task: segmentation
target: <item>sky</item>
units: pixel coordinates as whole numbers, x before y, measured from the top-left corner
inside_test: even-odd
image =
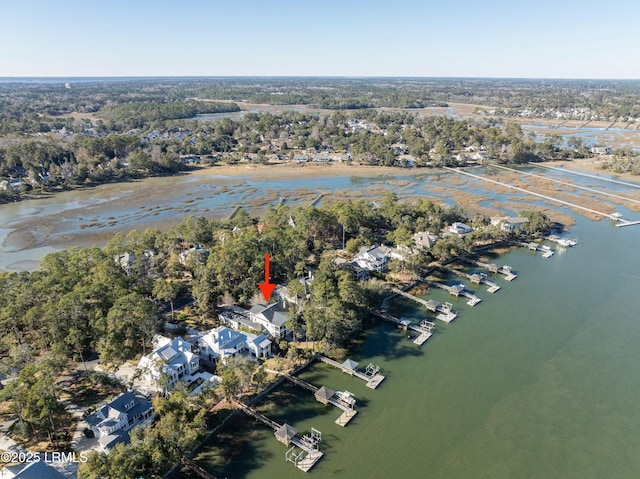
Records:
[[[369,76],[552,78],[599,78],[640,79],[640,0],[397,0],[393,1],[359,0],[0,0],[0,77],[65,76]]]

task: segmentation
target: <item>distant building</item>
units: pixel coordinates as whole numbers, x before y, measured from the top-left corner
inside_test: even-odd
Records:
[[[426,250],[431,249],[439,239],[438,236],[432,233],[426,231],[424,232],[419,232],[415,233],[412,237],[414,243],[418,248]]]
[[[64,475],[59,472],[42,459],[41,461],[26,463],[10,466],[5,466],[0,472],[0,479],[66,479]]]

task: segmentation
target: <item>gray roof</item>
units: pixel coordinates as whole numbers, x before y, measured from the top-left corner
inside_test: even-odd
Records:
[[[357,367],[359,363],[354,361],[350,359],[348,359],[341,364],[346,368],[352,370],[356,370]]]
[[[271,323],[277,326],[282,326],[287,322],[286,313],[283,308],[281,303],[274,303],[267,306],[260,305],[256,305],[252,307],[250,311],[256,315],[261,314]]]
[[[38,461],[25,464],[20,464],[16,466],[6,467],[10,472],[14,474],[16,479],[65,479],[65,476],[49,465],[44,461]]]
[[[153,407],[151,403],[145,396],[135,395],[132,391],[128,391],[119,395],[109,403],[104,405],[95,412],[86,418],[86,422],[91,426],[105,425],[109,422],[115,420],[110,418],[111,412],[114,411],[117,413],[125,413],[131,418],[144,412]],[[134,406],[127,408],[126,405],[130,404],[133,400]]]
[[[279,438],[289,443],[293,437],[297,434],[297,430],[292,426],[285,423],[279,429],[275,431],[275,435]]]
[[[324,386],[322,386],[314,395],[319,398],[327,401],[332,398],[335,394],[335,391],[331,389]]]

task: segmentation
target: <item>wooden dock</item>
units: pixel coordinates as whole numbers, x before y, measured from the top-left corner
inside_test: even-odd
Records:
[[[303,450],[305,455],[302,459],[299,455],[295,463],[295,466],[307,473],[320,459],[325,454],[315,447],[311,445],[297,436],[297,431],[289,425],[281,425],[260,413],[254,409],[239,401],[233,402],[244,412],[262,422],[273,429],[276,434],[276,439],[285,444],[293,444]],[[291,437],[284,438],[276,433],[286,427],[290,428],[292,432]]]
[[[354,417],[356,416],[357,412],[352,406],[356,403],[354,399],[349,405],[342,401],[341,402],[339,395],[334,391],[326,387],[319,388],[296,377],[282,372],[264,368],[267,372],[285,377],[288,380],[296,385],[313,393],[316,400],[324,404],[330,404],[342,410],[343,412],[339,418],[334,422],[343,427]]]
[[[419,334],[413,341],[415,345],[422,345],[433,335],[433,331],[435,327],[435,324],[427,320],[423,320],[420,325],[416,325],[411,322],[411,320],[405,319],[399,319],[394,317],[383,311],[375,311],[374,314],[386,321],[397,326],[402,329],[407,330],[411,330]]]
[[[450,303],[441,304],[434,300],[425,300],[400,289],[392,286],[390,289],[393,293],[400,295],[425,306],[429,310],[435,313],[439,313],[436,318],[448,323],[452,322],[457,316],[457,312],[453,311]]]
[[[321,193],[309,203],[308,207],[312,207],[316,205],[325,195],[325,193]]]
[[[517,278],[517,275],[512,272],[512,268],[506,265],[500,267],[494,263],[484,263],[470,258],[464,257],[462,260],[479,267],[487,270],[494,273],[499,274],[503,274],[506,281],[511,281]]]
[[[487,285],[488,287],[487,291],[490,293],[494,293],[501,289],[499,285],[494,282],[490,281],[485,273],[479,273],[469,274],[459,270],[455,269],[446,269],[445,271],[451,274],[459,276],[469,280],[473,283],[478,285],[483,284]]]
[[[385,379],[385,376],[379,373],[380,368],[370,363],[367,367],[364,373],[356,369],[356,367],[349,367],[325,356],[317,353],[316,359],[341,370],[347,374],[360,378],[366,382],[366,386],[372,389],[376,389],[379,384]],[[353,365],[358,363],[351,362]],[[350,360],[345,361],[350,362]]]
[[[428,285],[447,291],[452,295],[457,296],[463,296],[468,298],[467,304],[470,306],[474,306],[481,302],[481,298],[478,297],[474,294],[466,290],[465,286],[461,284],[451,286],[441,283],[434,281],[428,280]]]
[[[537,252],[541,250],[543,258],[549,258],[554,255],[555,252],[547,245],[539,245],[538,243],[532,242],[529,243],[521,242],[520,245],[527,248],[531,251]]]

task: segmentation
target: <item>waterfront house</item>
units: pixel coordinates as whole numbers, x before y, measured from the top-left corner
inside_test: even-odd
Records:
[[[115,399],[99,408],[96,412],[87,417],[86,420],[104,452],[108,452],[116,444],[129,441],[128,431],[138,425],[147,425],[155,418],[151,402],[143,396],[134,394],[131,390],[119,395]]]
[[[271,356],[271,341],[263,334],[257,335],[236,331],[223,326],[213,329],[198,339],[197,344],[199,348],[199,354],[202,359],[211,363],[216,363],[219,361],[225,362],[227,358],[235,356],[239,354],[250,354],[256,358],[266,358]]]
[[[438,236],[427,231],[422,232],[418,232],[413,235],[412,239],[417,248],[425,250],[431,249],[439,239]]]
[[[499,225],[502,231],[512,232],[523,226],[523,224],[528,222],[527,218],[518,217],[514,218],[512,217],[507,216],[503,217],[490,217],[491,225],[495,226]]]
[[[463,223],[458,222],[454,222],[449,228],[449,232],[456,234],[461,237],[463,237],[470,233],[474,231],[473,228]]]
[[[192,345],[181,337],[176,338],[172,340],[162,336],[157,335],[153,340],[154,346],[154,350],[149,354],[141,358],[137,367],[142,371],[143,377],[155,385],[157,389],[166,392],[172,389],[178,381],[182,381],[191,382],[192,376],[200,369],[199,357],[192,352]]]
[[[287,320],[286,316],[285,303],[277,302],[266,306],[259,304],[252,307],[249,311],[250,319],[254,322],[260,324],[264,330],[268,332],[269,335],[275,338],[285,337],[287,335],[288,331],[285,326]]]
[[[386,250],[378,246],[375,245],[362,247],[354,258],[355,263],[362,268],[369,270],[369,271],[384,272],[388,269],[388,265],[390,256]]]
[[[221,323],[233,329],[237,330],[241,329],[254,331],[258,333],[262,332],[262,326],[250,319],[249,311],[240,307],[231,305],[233,306],[226,306],[221,309],[218,317]]]

